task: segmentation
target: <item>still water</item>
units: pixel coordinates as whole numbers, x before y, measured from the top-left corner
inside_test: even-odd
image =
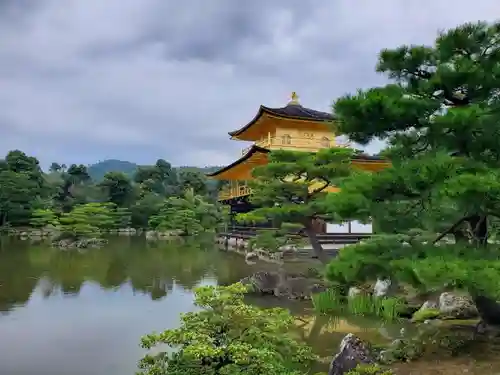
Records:
[[[193,311],[193,289],[200,285],[230,284],[258,270],[273,266],[266,264],[249,265],[239,256],[220,252],[208,245],[193,244],[187,245],[161,243],[149,244],[142,237],[121,237],[112,239],[106,247],[81,253],[60,251],[49,247],[9,238],[0,238],[0,375],[133,375],[137,368],[137,362],[145,352],[139,347],[140,337],[144,334],[178,326],[180,313]],[[334,319],[315,316],[307,303],[289,303],[285,306],[295,315],[297,330],[319,355],[329,360],[337,350],[339,342],[345,334],[351,332],[374,342],[392,340],[399,335],[400,326],[360,318]],[[275,299],[252,298],[248,301],[267,308],[284,302]]]
[[[144,353],[139,346],[140,337],[147,333],[178,326],[180,313],[193,311],[193,289],[200,285],[231,284],[255,271],[272,266],[267,264],[247,265],[241,256],[224,253],[209,246],[170,244],[164,242],[149,244],[142,237],[121,237],[112,239],[105,248],[82,252],[62,251],[9,238],[2,238],[0,257],[0,375],[118,375],[134,374],[137,362]],[[371,325],[363,322],[334,321],[315,317],[309,305],[302,303],[288,303],[287,307],[293,312],[301,335],[315,347],[318,353],[328,357],[337,349],[339,340],[348,332],[361,332]],[[276,299],[253,299],[248,301],[266,307],[276,306]]]

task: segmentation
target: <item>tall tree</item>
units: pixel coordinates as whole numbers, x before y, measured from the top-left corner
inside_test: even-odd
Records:
[[[54,162],[50,164],[49,170],[50,172],[55,173],[60,172],[62,168],[60,164],[56,162]]]
[[[239,215],[240,220],[247,221],[265,221],[272,220],[277,223],[286,223],[298,225],[305,231],[315,254],[321,261],[326,262],[322,246],[317,237],[316,223],[318,219],[335,219],[335,213],[325,211],[325,200],[327,196],[327,189],[338,184],[351,174],[351,160],[357,151],[347,148],[331,148],[312,153],[278,150],[270,153],[268,164],[255,168],[253,172],[255,179],[250,182],[253,193],[250,200],[258,208],[247,214]]]
[[[375,138],[382,138],[390,145],[386,153],[392,158],[393,168],[375,175],[351,181],[340,194],[330,197],[331,209],[345,214],[364,216],[368,212],[382,212],[394,222],[400,222],[399,233],[372,240],[346,250],[335,263],[330,264],[329,276],[333,278],[339,277],[351,282],[379,273],[404,276],[421,286],[441,286],[446,283],[467,289],[474,295],[484,318],[488,313],[481,308],[484,295],[499,298],[500,265],[498,245],[489,243],[488,238],[494,228],[491,218],[500,217],[500,23],[491,24],[480,23],[462,25],[439,35],[433,46],[405,46],[381,52],[376,70],[386,74],[394,83],[341,98],[335,103],[335,112],[338,117],[339,129],[353,140],[365,144]],[[452,243],[443,243],[439,241],[447,235]],[[407,220],[412,216],[420,220]]]
[[[119,207],[123,207],[127,205],[131,202],[133,190],[130,179],[123,173],[119,172],[109,172],[104,175],[104,178],[102,182],[100,182],[98,186],[102,188],[105,194],[106,200],[115,204]]]
[[[179,192],[177,175],[176,170],[172,168],[171,164],[162,159],[158,159],[154,166],[145,166],[139,167],[134,177],[134,181],[141,184],[149,191],[165,196],[177,195]]]
[[[63,212],[69,212],[77,204],[81,204],[86,203],[87,200],[84,192],[82,188],[86,184],[88,184],[91,180],[87,170],[87,167],[82,164],[78,165],[72,164],[66,171],[61,174],[62,181],[54,198],[54,200]]]
[[[198,171],[187,169],[181,169],[179,176],[179,184],[182,191],[189,190],[187,189],[192,189],[195,194],[202,195],[207,195],[207,178],[203,174]]]
[[[24,152],[17,150],[13,150],[8,153],[3,161],[0,161],[0,225],[4,225],[7,223],[28,224],[31,216],[31,212],[36,204],[49,193],[40,167],[39,162],[36,158],[27,156]]]

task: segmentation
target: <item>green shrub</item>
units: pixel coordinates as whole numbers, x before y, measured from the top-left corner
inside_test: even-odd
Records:
[[[346,375],[393,375],[393,372],[390,370],[383,369],[377,365],[358,365],[356,368],[348,372]]]

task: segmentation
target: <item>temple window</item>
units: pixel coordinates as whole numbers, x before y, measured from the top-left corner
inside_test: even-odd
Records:
[[[291,136],[288,134],[284,134],[282,137],[282,144],[287,145],[291,144]]]
[[[321,145],[324,147],[330,147],[330,139],[327,137],[322,137],[321,141]]]

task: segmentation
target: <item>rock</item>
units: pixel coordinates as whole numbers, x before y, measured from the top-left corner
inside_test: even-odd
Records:
[[[275,272],[260,271],[239,281],[244,285],[250,286],[250,291],[260,294],[266,294],[273,295],[277,297],[283,297],[291,299],[310,299],[312,294],[326,290],[326,286],[322,284],[319,280],[315,280],[300,276],[292,277]]]
[[[381,297],[388,296],[392,291],[393,282],[389,279],[377,279],[377,281],[375,285],[374,286],[373,295],[376,297]]]
[[[43,232],[40,230],[31,230],[31,232],[29,234],[30,236],[35,237],[41,237],[43,236]]]
[[[235,249],[237,246],[237,239],[235,238],[229,238],[228,243],[228,247],[232,249]]]
[[[57,240],[52,243],[52,246],[64,250],[72,248],[76,248],[80,249],[85,248],[98,248],[102,246],[107,243],[107,240],[100,238],[90,238],[86,239],[81,239],[77,240],[71,239],[67,239]]]
[[[438,309],[438,304],[436,302],[428,300],[423,303],[419,310],[432,309]]]
[[[439,303],[438,307],[441,314],[446,317],[458,319],[467,319],[474,318],[478,316],[478,311],[471,298],[471,297],[464,294],[461,294],[449,292],[445,292],[440,295],[439,299]]]
[[[259,259],[258,255],[254,252],[247,252],[245,256],[245,260],[250,261],[254,260],[258,260]]]
[[[348,297],[350,298],[354,297],[363,293],[363,292],[360,288],[353,286],[354,287],[350,287],[348,291]]]
[[[377,362],[385,364],[390,364],[396,362],[401,362],[410,361],[420,357],[423,354],[422,345],[418,340],[408,339],[398,338],[400,339],[393,340],[389,346],[384,350],[379,353],[377,357]]]
[[[357,337],[350,333],[344,337],[340,345],[340,351],[336,354],[331,363],[329,368],[328,375],[343,375],[354,369],[359,364],[375,364],[375,359],[373,354],[365,343]]]
[[[261,271],[252,275],[241,280],[240,281],[243,285],[250,286],[253,292],[264,294],[274,294],[274,290],[279,284],[280,278],[278,273],[273,272]]]
[[[310,299],[312,291],[312,286],[309,280],[305,278],[301,277],[295,278],[289,278],[284,282],[278,284],[274,291],[274,295],[278,297],[287,297],[291,299]]]

